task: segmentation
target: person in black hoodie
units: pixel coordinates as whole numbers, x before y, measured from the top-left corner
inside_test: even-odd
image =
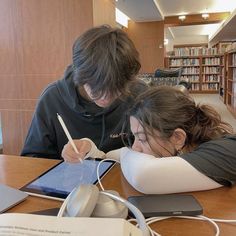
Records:
[[[73,46],[73,63],[66,70],[63,78],[49,85],[44,91],[40,97],[25,142],[21,155],[25,156],[40,157],[56,159],[61,159],[61,153],[64,146],[68,140],[57,118],[57,113],[61,115],[73,139],[78,139],[86,137],[91,139],[102,151],[107,152],[124,146],[122,139],[122,127],[125,117],[125,112],[132,103],[137,92],[134,88],[145,89],[145,86],[136,86],[136,76],[140,68],[139,55],[135,47],[125,32],[120,29],[104,25],[89,29],[76,40]],[[133,91],[133,96],[128,92]]]

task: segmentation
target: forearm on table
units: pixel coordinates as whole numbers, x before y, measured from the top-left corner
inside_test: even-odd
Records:
[[[102,151],[98,149],[94,142],[88,138],[84,138],[81,140],[85,140],[87,141],[91,144],[91,148],[89,152],[86,154],[85,158],[91,157],[93,158],[112,159],[116,161],[119,161],[120,157],[120,149],[113,150],[106,153],[106,154]]]

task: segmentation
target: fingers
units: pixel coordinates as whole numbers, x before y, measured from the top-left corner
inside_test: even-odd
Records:
[[[81,162],[81,160],[83,160],[86,155],[90,150],[91,149],[91,145],[88,141],[84,140],[74,140],[74,142],[79,152],[80,153],[76,153],[72,146],[69,142],[65,145],[62,151],[62,154],[61,154],[63,158],[66,162],[75,163]]]
[[[66,162],[77,163],[75,162],[80,162],[79,157],[77,157],[78,154],[74,152],[73,148],[68,142],[64,147],[62,151],[62,154],[61,154],[63,158]]]

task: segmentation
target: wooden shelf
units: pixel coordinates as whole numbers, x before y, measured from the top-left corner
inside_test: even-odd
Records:
[[[235,80],[229,79],[227,81],[234,83],[236,82]]]
[[[220,65],[206,64],[202,64],[202,66],[207,67],[211,67],[209,66],[215,67],[219,67]]]
[[[218,93],[218,90],[201,90],[202,93],[212,93],[213,94]]]
[[[202,84],[215,83],[219,83],[219,81],[202,81]]]
[[[220,57],[221,55],[222,54],[219,54],[215,55],[201,55],[201,57],[205,58],[210,57],[208,58],[213,57]]]
[[[219,92],[216,90],[200,90],[202,91],[198,90],[190,90],[190,93],[202,94],[200,93],[204,94],[206,93],[209,94],[216,94]]]
[[[232,113],[235,118],[236,118],[236,64],[236,50],[234,50],[227,53],[227,59],[226,63],[227,67],[227,74],[226,83],[227,89],[226,98],[226,102],[228,110]]]
[[[168,58],[173,59],[178,58],[182,59],[180,58],[188,58],[192,59],[199,58],[199,56],[169,56]]]
[[[185,56],[187,55],[181,56],[171,56],[166,58],[166,62],[167,61],[170,68],[181,67],[183,68],[183,79],[187,78],[191,82],[192,86],[191,93],[218,93],[220,88],[219,84],[222,77],[222,68],[219,66],[225,64],[221,60],[222,55],[220,54],[218,55],[205,55]],[[213,71],[213,73],[206,73],[210,71]],[[217,79],[217,81],[212,81],[212,79]],[[199,81],[195,81],[195,79],[199,79]]]
[[[182,65],[176,66],[170,65],[170,67],[200,67],[200,65]]]

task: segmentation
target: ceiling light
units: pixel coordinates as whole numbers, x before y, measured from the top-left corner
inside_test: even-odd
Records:
[[[181,15],[177,18],[179,18],[179,20],[183,21],[187,18],[186,17],[185,15]]]
[[[206,20],[207,19],[209,18],[209,14],[207,13],[203,13],[202,16],[202,18]]]

